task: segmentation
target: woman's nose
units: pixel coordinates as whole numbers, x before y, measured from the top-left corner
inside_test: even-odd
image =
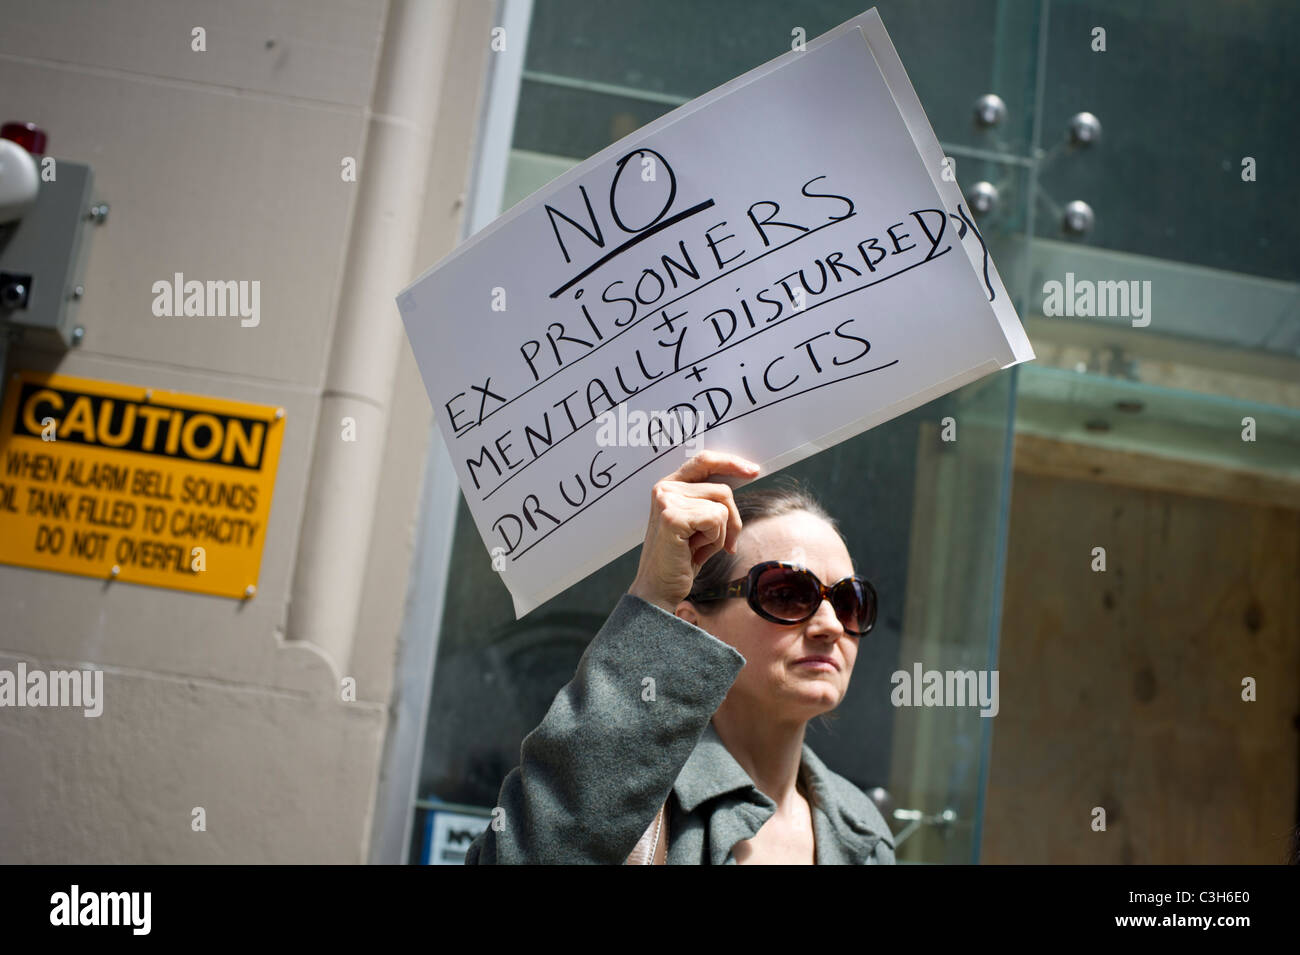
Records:
[[[813,616],[809,621],[807,631],[810,636],[820,636],[830,639],[836,639],[846,632],[828,598],[824,598]]]

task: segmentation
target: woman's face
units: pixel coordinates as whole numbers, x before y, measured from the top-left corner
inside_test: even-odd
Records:
[[[822,601],[813,617],[799,624],[781,625],[757,616],[745,598],[730,598],[712,605],[711,613],[699,614],[694,605],[684,602],[678,608],[682,615],[740,652],[747,662],[728,694],[771,714],[774,705],[791,719],[805,720],[836,707],[845,696],[856,656],[858,638],[847,634],[827,599]],[[803,510],[746,523],[738,540],[738,560],[733,578],[744,576],[754,564],[772,559],[805,565],[827,586],[854,573],[851,557],[836,531],[828,523]],[[812,657],[827,658],[829,662],[810,661]]]

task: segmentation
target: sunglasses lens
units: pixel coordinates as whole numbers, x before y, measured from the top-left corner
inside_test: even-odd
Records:
[[[769,614],[784,621],[797,622],[810,616],[820,599],[817,588],[808,575],[790,568],[769,568],[761,574],[757,583],[756,590],[759,604]]]
[[[852,578],[839,583],[832,592],[832,602],[838,617],[847,632],[857,634],[865,633],[874,621],[874,603],[870,593],[860,579]]]

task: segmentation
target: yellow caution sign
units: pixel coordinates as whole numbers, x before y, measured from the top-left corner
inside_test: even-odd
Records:
[[[272,407],[45,373],[19,372],[10,377],[0,417],[0,563],[231,597],[251,597],[256,590],[284,426],[283,410]]]

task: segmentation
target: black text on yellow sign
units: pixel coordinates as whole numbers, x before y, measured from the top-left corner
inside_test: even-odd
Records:
[[[255,594],[284,424],[283,411],[272,407],[44,373],[21,372],[11,376],[0,413],[0,563],[232,597]]]

